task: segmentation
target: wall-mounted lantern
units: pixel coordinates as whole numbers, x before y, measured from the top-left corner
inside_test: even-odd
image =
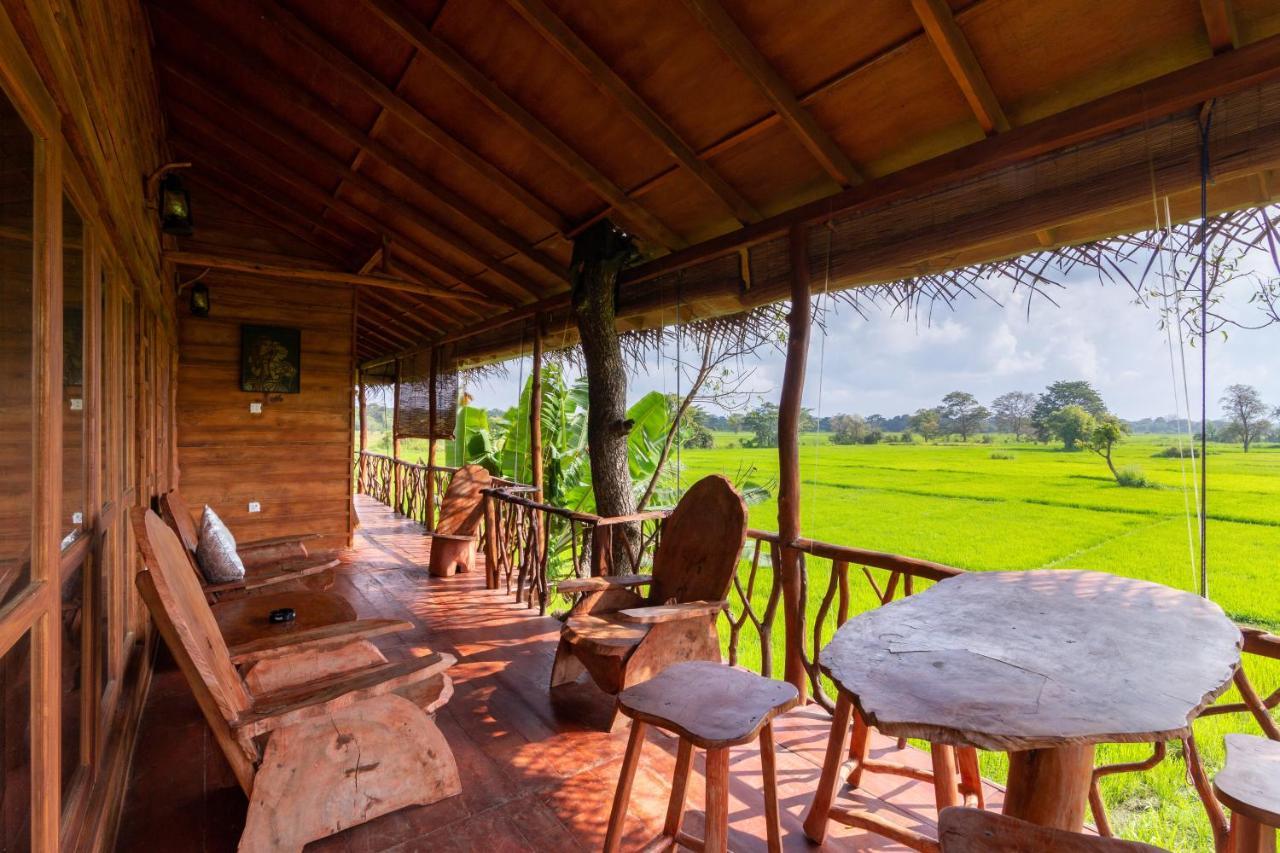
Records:
[[[198,281],[192,286],[189,305],[191,314],[196,317],[208,317],[210,310],[210,299],[208,287],[202,283]]]
[[[161,225],[163,233],[180,236],[190,236],[193,232],[193,228],[189,195],[180,178],[175,174],[167,174],[161,182],[158,203],[161,219]]]

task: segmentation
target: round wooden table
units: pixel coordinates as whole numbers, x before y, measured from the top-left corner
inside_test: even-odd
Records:
[[[855,707],[868,723],[888,735],[1010,753],[1010,769],[1003,813],[1045,826],[1076,831],[1082,829],[1096,743],[1164,741],[1188,735],[1195,715],[1227,688],[1240,658],[1242,634],[1215,603],[1161,585],[1098,572],[1044,571],[969,573],[945,580],[931,588],[846,621],[820,655],[821,669],[838,685],[840,700],[831,738],[844,738],[834,726]],[[839,743],[828,757],[812,811],[824,822],[831,807],[841,757]]]

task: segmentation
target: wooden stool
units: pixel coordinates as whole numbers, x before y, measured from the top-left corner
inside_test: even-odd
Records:
[[[858,789],[864,772],[889,774],[931,783],[935,786],[935,799],[940,809],[954,804],[951,789],[956,788],[965,806],[985,809],[985,800],[976,748],[968,747],[951,747],[939,744],[931,744],[931,754],[934,758],[934,772],[898,762],[868,758],[868,752],[871,729],[855,709],[851,729],[847,781],[851,789]],[[898,750],[906,749],[906,738],[897,738]],[[940,767],[944,775],[939,777],[936,772]],[[955,771],[960,775],[957,789]]]
[[[1276,849],[1276,831],[1280,824],[1280,742],[1243,734],[1226,735],[1226,763],[1213,782],[1216,797],[1232,811],[1228,848],[1234,853],[1274,853]]]
[[[673,732],[680,738],[670,800],[662,834],[645,849],[671,849],[676,843],[711,853],[727,852],[729,747],[749,742],[759,734],[769,851],[781,851],[774,745],[770,720],[798,704],[796,687],[714,662],[682,662],[669,667],[654,678],[618,694],[618,709],[633,722],[610,817],[604,849],[609,853],[618,851],[633,781],[648,724]],[[693,746],[706,749],[706,839],[701,841],[680,831]]]

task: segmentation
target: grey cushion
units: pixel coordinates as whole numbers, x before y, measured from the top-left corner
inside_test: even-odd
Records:
[[[237,552],[236,542],[230,531],[210,506],[206,505],[202,515],[199,534],[199,542],[196,553],[197,562],[207,581],[212,584],[226,583],[243,580],[245,573],[245,568]]]

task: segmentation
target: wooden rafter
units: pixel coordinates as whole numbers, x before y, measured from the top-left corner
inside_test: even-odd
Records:
[[[320,148],[265,113],[243,111],[170,62],[162,61],[161,66],[232,117],[235,123],[257,128],[280,144],[282,151],[298,154],[324,165],[341,176],[346,183],[377,199],[413,225],[511,283],[533,298],[539,296],[544,288],[523,273],[512,268],[471,243],[462,235],[400,198],[398,194],[348,167],[345,162]]]
[[[1239,40],[1235,17],[1232,7],[1232,0],[1199,0],[1210,45],[1215,54],[1238,47]]]
[[[330,74],[359,89],[398,119],[482,176],[506,194],[562,232],[567,226],[564,216],[542,200],[396,94],[349,56],[273,0],[260,0],[259,6],[269,24],[320,59]]]
[[[202,18],[196,20],[189,9],[180,17],[169,7],[154,6],[153,13],[166,17],[167,23],[193,33],[216,54],[237,57],[236,64],[258,80],[270,80],[272,89],[294,106],[381,165],[397,173],[420,190],[451,210],[458,218],[469,223],[518,255],[523,256],[550,275],[568,280],[564,264],[548,256],[523,236],[413,164],[409,159],[356,125],[309,91],[289,81],[283,69],[271,64],[225,33],[216,23]],[[217,89],[221,87],[196,73],[189,66],[161,56],[157,64],[180,67],[194,79],[201,80],[207,89]],[[242,93],[235,96],[237,101],[246,102]]]
[[[360,310],[374,319],[384,328],[388,326],[397,329],[408,342],[415,343],[439,333],[440,329],[434,326],[423,326],[416,322],[407,322],[412,315],[404,314],[397,315],[396,309],[384,302],[366,299],[361,302]]]
[[[474,275],[457,268],[450,262],[417,245],[410,237],[390,229],[375,216],[342,199],[334,199],[313,184],[309,179],[252,146],[244,140],[226,131],[184,107],[178,107],[172,112],[198,132],[202,140],[211,140],[224,150],[232,153],[236,158],[255,165],[261,173],[288,186],[291,191],[320,207],[330,207],[338,213],[381,239],[384,235],[394,238],[399,246],[419,258],[429,268],[437,271],[447,280],[439,283],[444,289],[453,290],[448,285],[457,283],[472,287],[477,287]],[[510,302],[503,297],[491,292],[485,294],[495,301]],[[198,148],[204,147],[188,139],[185,144]],[[216,159],[205,147],[205,159]],[[482,282],[479,288],[486,289]]]
[[[364,0],[366,5],[403,36],[409,43],[431,58],[448,74],[502,117],[518,128],[545,152],[589,186],[640,234],[664,248],[677,249],[688,244],[667,227],[542,122],[505,92],[412,14],[392,0]]]
[[[794,93],[717,0],[685,0],[686,5],[705,29],[770,102],[781,118],[794,132],[832,178],[842,186],[850,186],[863,180],[858,170],[836,143],[797,99]]]
[[[432,304],[413,295],[397,296],[397,302],[407,302],[411,308],[421,311],[430,317],[436,325],[452,329],[464,322],[472,322],[474,317],[482,319],[491,312],[478,310],[472,306],[464,306],[462,311],[447,305]],[[407,278],[411,278],[419,274],[395,262],[391,252],[388,252],[388,260],[382,265],[385,272]]]
[[[967,39],[955,20],[947,0],[912,0],[912,5],[925,30],[970,106],[983,130],[988,135],[1009,130],[1010,124],[990,84]]]
[[[667,153],[692,175],[730,210],[741,223],[759,221],[760,213],[690,147],[663,118],[620,77],[599,55],[541,0],[508,0],[509,4],[532,26],[564,55],[578,66],[593,84],[623,107],[634,121],[665,149]]]
[[[362,274],[322,268],[282,265],[244,257],[214,253],[177,250],[164,250],[163,257],[177,264],[190,266],[233,271],[287,280],[381,288],[434,297],[442,297],[481,304],[490,304],[491,300],[482,296],[449,291],[442,288],[428,288],[407,280],[385,276]]]
[[[448,321],[437,320],[433,313],[430,319],[423,318],[418,312],[407,310],[400,298],[392,298],[390,294],[384,295],[374,291],[365,291],[366,298],[361,305],[367,304],[392,318],[401,325],[414,331],[414,341],[421,341],[437,335],[442,328],[455,328],[458,324],[456,317]],[[413,307],[417,308],[416,301]]]

